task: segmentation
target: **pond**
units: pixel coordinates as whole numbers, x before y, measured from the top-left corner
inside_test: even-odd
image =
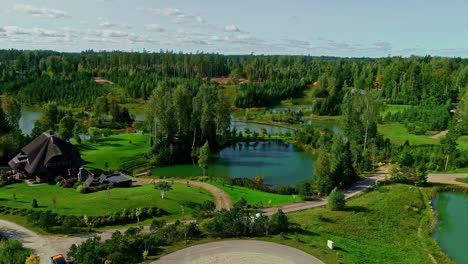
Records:
[[[314,175],[313,168],[314,156],[298,150],[291,143],[277,142],[241,142],[225,148],[215,155],[211,159],[207,174],[211,176],[222,176],[252,178],[258,175],[263,175],[266,184],[279,185],[293,185],[301,181],[312,179]],[[202,175],[202,170],[195,164],[184,164],[158,168],[151,170],[156,176],[177,177],[198,176]]]
[[[22,108],[21,113],[21,117],[19,121],[19,126],[24,135],[30,135],[34,127],[35,121],[40,118],[41,113],[40,109],[32,108]]]
[[[467,252],[468,246],[468,194],[449,192],[441,192],[433,201],[433,205],[438,215],[438,221],[437,226],[432,236],[436,240],[447,255],[457,263],[468,263],[468,256]]]

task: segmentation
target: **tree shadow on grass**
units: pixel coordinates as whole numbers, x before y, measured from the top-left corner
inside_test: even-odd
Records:
[[[347,250],[341,247],[334,246],[333,249],[337,251],[348,252]]]
[[[345,211],[362,212],[367,212],[371,211],[366,207],[360,206],[347,206],[345,209]]]

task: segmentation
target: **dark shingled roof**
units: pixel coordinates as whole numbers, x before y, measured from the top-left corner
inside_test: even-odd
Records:
[[[119,172],[114,172],[113,174],[109,175],[100,174],[99,181],[101,183],[110,183],[114,184],[123,183],[128,183],[132,182],[132,179]]]
[[[90,176],[86,179],[85,184],[89,186],[93,183],[94,179],[94,177],[92,176]]]
[[[86,163],[81,158],[78,149],[72,144],[54,136],[53,134],[47,132],[42,134],[27,145],[21,149],[21,153],[17,155],[27,155],[27,162],[24,168],[29,174],[38,174],[47,171],[47,166],[49,162],[53,163],[53,159],[57,158],[67,162],[67,167],[77,169]]]
[[[99,178],[99,182],[102,183],[104,183],[105,180],[106,182],[107,176],[103,174],[101,174]]]
[[[121,174],[119,175],[113,175],[108,177],[107,180],[110,183],[120,183],[129,182],[133,181],[129,178]]]

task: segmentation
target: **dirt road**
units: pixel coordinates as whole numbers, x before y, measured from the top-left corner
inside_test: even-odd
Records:
[[[201,188],[202,188],[208,191],[214,196],[217,210],[226,209],[230,209],[232,206],[232,201],[228,194],[222,190],[210,184],[202,182],[192,181],[176,180],[172,181],[170,180],[166,180],[169,182],[177,184],[182,184],[186,185],[187,183],[191,186],[195,186]],[[151,183],[156,182],[162,180],[156,179],[151,182]]]
[[[468,184],[456,181],[455,179],[458,178],[466,178],[468,177],[468,173],[461,173],[447,174],[431,173],[429,174],[428,175],[428,182],[436,183],[451,184],[458,185],[466,187],[468,187]]]
[[[345,198],[348,199],[360,194],[375,184],[376,180],[384,180],[384,179],[388,172],[388,166],[380,166],[377,170],[372,176],[362,179],[350,187],[345,193]],[[299,211],[322,206],[327,204],[327,197],[323,197],[312,201],[307,201],[299,203],[295,203],[282,206],[278,207],[262,209],[262,213],[265,215],[271,215],[277,212],[280,208],[283,212],[288,213]]]
[[[312,264],[323,264],[322,261],[302,251],[291,247],[269,242],[250,240],[233,240],[227,241],[214,242],[198,245],[183,249],[163,257],[159,260],[152,262],[152,264],[217,264],[221,263],[226,264],[301,264],[305,263]]]

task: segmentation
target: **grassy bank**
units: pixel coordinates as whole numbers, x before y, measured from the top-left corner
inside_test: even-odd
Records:
[[[456,181],[468,184],[468,177],[464,178],[457,178]]]
[[[346,211],[331,211],[324,207],[288,214],[289,219],[297,229],[293,231],[286,233],[284,238],[280,236],[252,238],[247,239],[263,240],[291,246],[317,257],[326,263],[389,263],[432,263],[430,253],[438,263],[453,263],[442,251],[435,241],[430,237],[432,217],[428,201],[428,194],[434,188],[430,187],[422,188],[400,184],[393,185],[382,186],[375,190],[370,191],[348,201]],[[189,246],[206,242],[217,241],[217,239],[204,239],[189,244],[181,243],[165,248],[163,255]],[[335,242],[335,251],[327,248],[327,239]]]
[[[201,203],[206,200],[214,200],[210,193],[200,188],[183,185],[173,185],[173,190],[167,193],[166,199],[161,199],[160,195],[160,191],[154,189],[152,185],[146,185],[127,188],[115,188],[110,191],[110,199],[107,191],[103,191],[86,194],[82,194],[73,189],[64,188],[54,185],[49,185],[45,184],[31,187],[24,183],[9,185],[0,188],[0,198],[2,205],[17,208],[31,208],[32,199],[37,199],[39,206],[38,210],[51,210],[56,213],[67,215],[107,215],[123,209],[129,209],[141,207],[158,207],[176,216],[189,215],[194,210],[183,205],[187,202]],[[53,202],[54,198],[56,201],[56,206],[54,209]]]
[[[418,135],[410,134],[407,130],[404,125],[400,123],[393,122],[391,123],[387,123],[378,125],[378,129],[379,133],[383,135],[385,138],[389,138],[393,143],[403,145],[407,139],[411,145],[434,144],[440,144],[440,139],[431,138],[427,135]]]
[[[118,169],[123,160],[135,158],[148,151],[148,136],[142,134],[134,133],[132,134],[124,134],[116,135],[100,139],[96,142],[88,141],[83,141],[78,147],[83,159],[88,162],[87,167],[104,170],[113,169]]]
[[[249,204],[264,207],[273,207],[296,202],[300,202],[301,200],[299,196],[283,195],[265,192],[259,191],[244,187],[223,185],[220,181],[209,181],[209,183],[221,189],[227,193],[231,198],[234,203],[238,201],[243,197]]]
[[[398,144],[400,145],[404,144],[406,140],[412,145],[420,145],[431,144],[435,145],[440,144],[440,138],[431,138],[432,135],[438,132],[432,132],[427,135],[420,135],[410,134],[402,123],[392,122],[391,123],[379,124],[378,129],[379,133],[385,137],[383,138],[389,138],[394,144]],[[464,150],[468,150],[468,136],[462,136],[457,140],[458,148]]]

